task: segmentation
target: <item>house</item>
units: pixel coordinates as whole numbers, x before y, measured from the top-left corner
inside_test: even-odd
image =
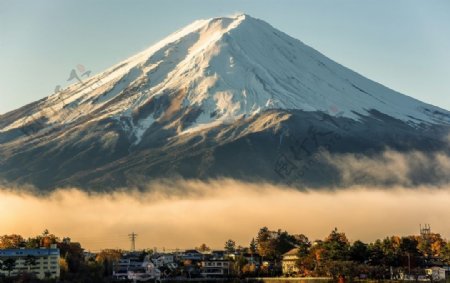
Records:
[[[433,267],[425,269],[426,274],[430,277],[432,281],[445,281],[446,279],[446,269],[441,267],[436,266],[434,267]]]
[[[114,263],[113,272],[113,278],[118,280],[123,279],[128,279],[128,274],[130,271],[134,271],[133,272],[137,270],[142,269],[143,265],[143,262],[138,260],[134,258],[122,258],[116,263]]]
[[[225,251],[221,250],[213,250],[209,256],[209,258],[214,259],[224,259],[227,255]]]
[[[186,250],[185,252],[181,254],[181,259],[184,260],[200,261],[203,260],[204,256],[203,254],[196,250]]]
[[[172,254],[155,254],[151,256],[151,260],[156,267],[160,267],[165,266],[170,264],[175,263],[175,256]]]
[[[297,265],[297,260],[299,259],[298,254],[298,248],[294,248],[282,255],[282,273],[285,275],[291,275],[296,274],[300,271]]]
[[[201,275],[202,277],[211,278],[221,278],[228,277],[230,273],[231,264],[229,260],[221,259],[208,259],[210,260],[205,260],[201,262]]]
[[[51,278],[56,280],[60,275],[60,267],[59,263],[60,251],[53,243],[50,248],[28,249],[24,248],[14,249],[0,249],[0,261],[4,264],[6,260],[10,260],[11,264],[11,270],[0,269],[0,274],[15,276],[24,273],[32,273],[39,279]]]

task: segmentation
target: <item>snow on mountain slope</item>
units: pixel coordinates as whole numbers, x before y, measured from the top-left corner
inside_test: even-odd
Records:
[[[74,186],[104,191],[131,186],[141,187],[149,180],[160,178],[233,178],[250,181],[293,182],[302,186],[336,186],[341,181],[338,168],[319,157],[324,149],[331,154],[355,154],[372,157],[387,148],[406,152],[440,153],[449,151],[447,138],[450,127],[450,112],[395,92],[340,65],[299,41],[275,29],[265,22],[244,15],[198,21],[178,31],[146,50],[94,76],[77,78],[76,72],[70,77],[80,81],[55,94],[0,116],[0,183],[30,184],[42,190]],[[415,171],[410,176],[418,184],[435,182],[434,167],[429,170]]]
[[[23,117],[0,130],[2,132],[21,127],[37,119],[44,119],[46,126],[82,123],[110,118],[121,121],[124,129],[134,136],[134,144],[138,144],[147,130],[157,121],[175,119],[176,114],[195,109],[197,114],[192,117],[188,126],[176,129],[180,133],[190,133],[259,112],[265,109],[296,109],[308,111],[320,111],[357,120],[375,110],[406,122],[412,125],[450,123],[449,112],[403,95],[365,78],[333,61],[299,41],[275,29],[267,23],[246,15],[197,21],[173,34],[146,50],[81,83],[74,84],[62,91],[48,97],[27,117]],[[164,101],[159,110],[144,111],[157,101]]]

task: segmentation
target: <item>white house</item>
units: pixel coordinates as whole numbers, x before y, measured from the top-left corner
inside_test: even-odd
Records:
[[[297,265],[298,255],[298,248],[294,248],[287,252],[288,253],[283,254],[282,263],[282,270],[283,274],[288,275],[290,275],[295,274],[299,272],[299,269]]]
[[[226,277],[230,274],[230,270],[231,266],[230,261],[226,260],[221,260],[212,259],[208,260],[205,260],[201,262],[201,274],[203,277],[212,278],[222,277]]]
[[[445,269],[441,267],[430,267],[432,268],[425,269],[426,274],[431,277],[432,280],[435,281],[445,281],[446,279],[446,269]]]

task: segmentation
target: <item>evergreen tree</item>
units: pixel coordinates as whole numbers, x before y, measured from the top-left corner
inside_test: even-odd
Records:
[[[224,248],[227,253],[229,254],[234,253],[236,249],[236,244],[234,240],[230,239],[226,241],[225,244]]]

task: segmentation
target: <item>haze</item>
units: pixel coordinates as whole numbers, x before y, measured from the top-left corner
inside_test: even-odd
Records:
[[[38,197],[29,192],[16,193],[4,188],[0,193],[0,234],[17,233],[27,237],[39,234],[46,228],[56,235],[71,237],[73,241],[80,241],[85,249],[98,250],[105,248],[129,248],[128,234],[134,231],[139,235],[136,246],[140,249],[157,247],[161,249],[192,248],[204,242],[214,248],[223,248],[223,244],[229,237],[241,245],[247,245],[261,227],[266,226],[272,229],[282,229],[294,233],[304,233],[312,239],[323,239],[335,226],[345,232],[351,240],[370,241],[387,236],[417,234],[419,223],[430,223],[435,232],[440,232],[445,237],[450,236],[450,227],[446,224],[450,209],[450,187],[432,188],[421,187],[414,190],[396,186],[385,191],[378,188],[353,187],[335,191],[308,191],[302,192],[285,187],[277,187],[266,184],[245,183],[228,180],[219,180],[213,182],[185,181],[154,184],[151,192],[121,192],[89,195],[76,189],[58,191],[46,197]],[[188,195],[175,192],[189,189]]]

